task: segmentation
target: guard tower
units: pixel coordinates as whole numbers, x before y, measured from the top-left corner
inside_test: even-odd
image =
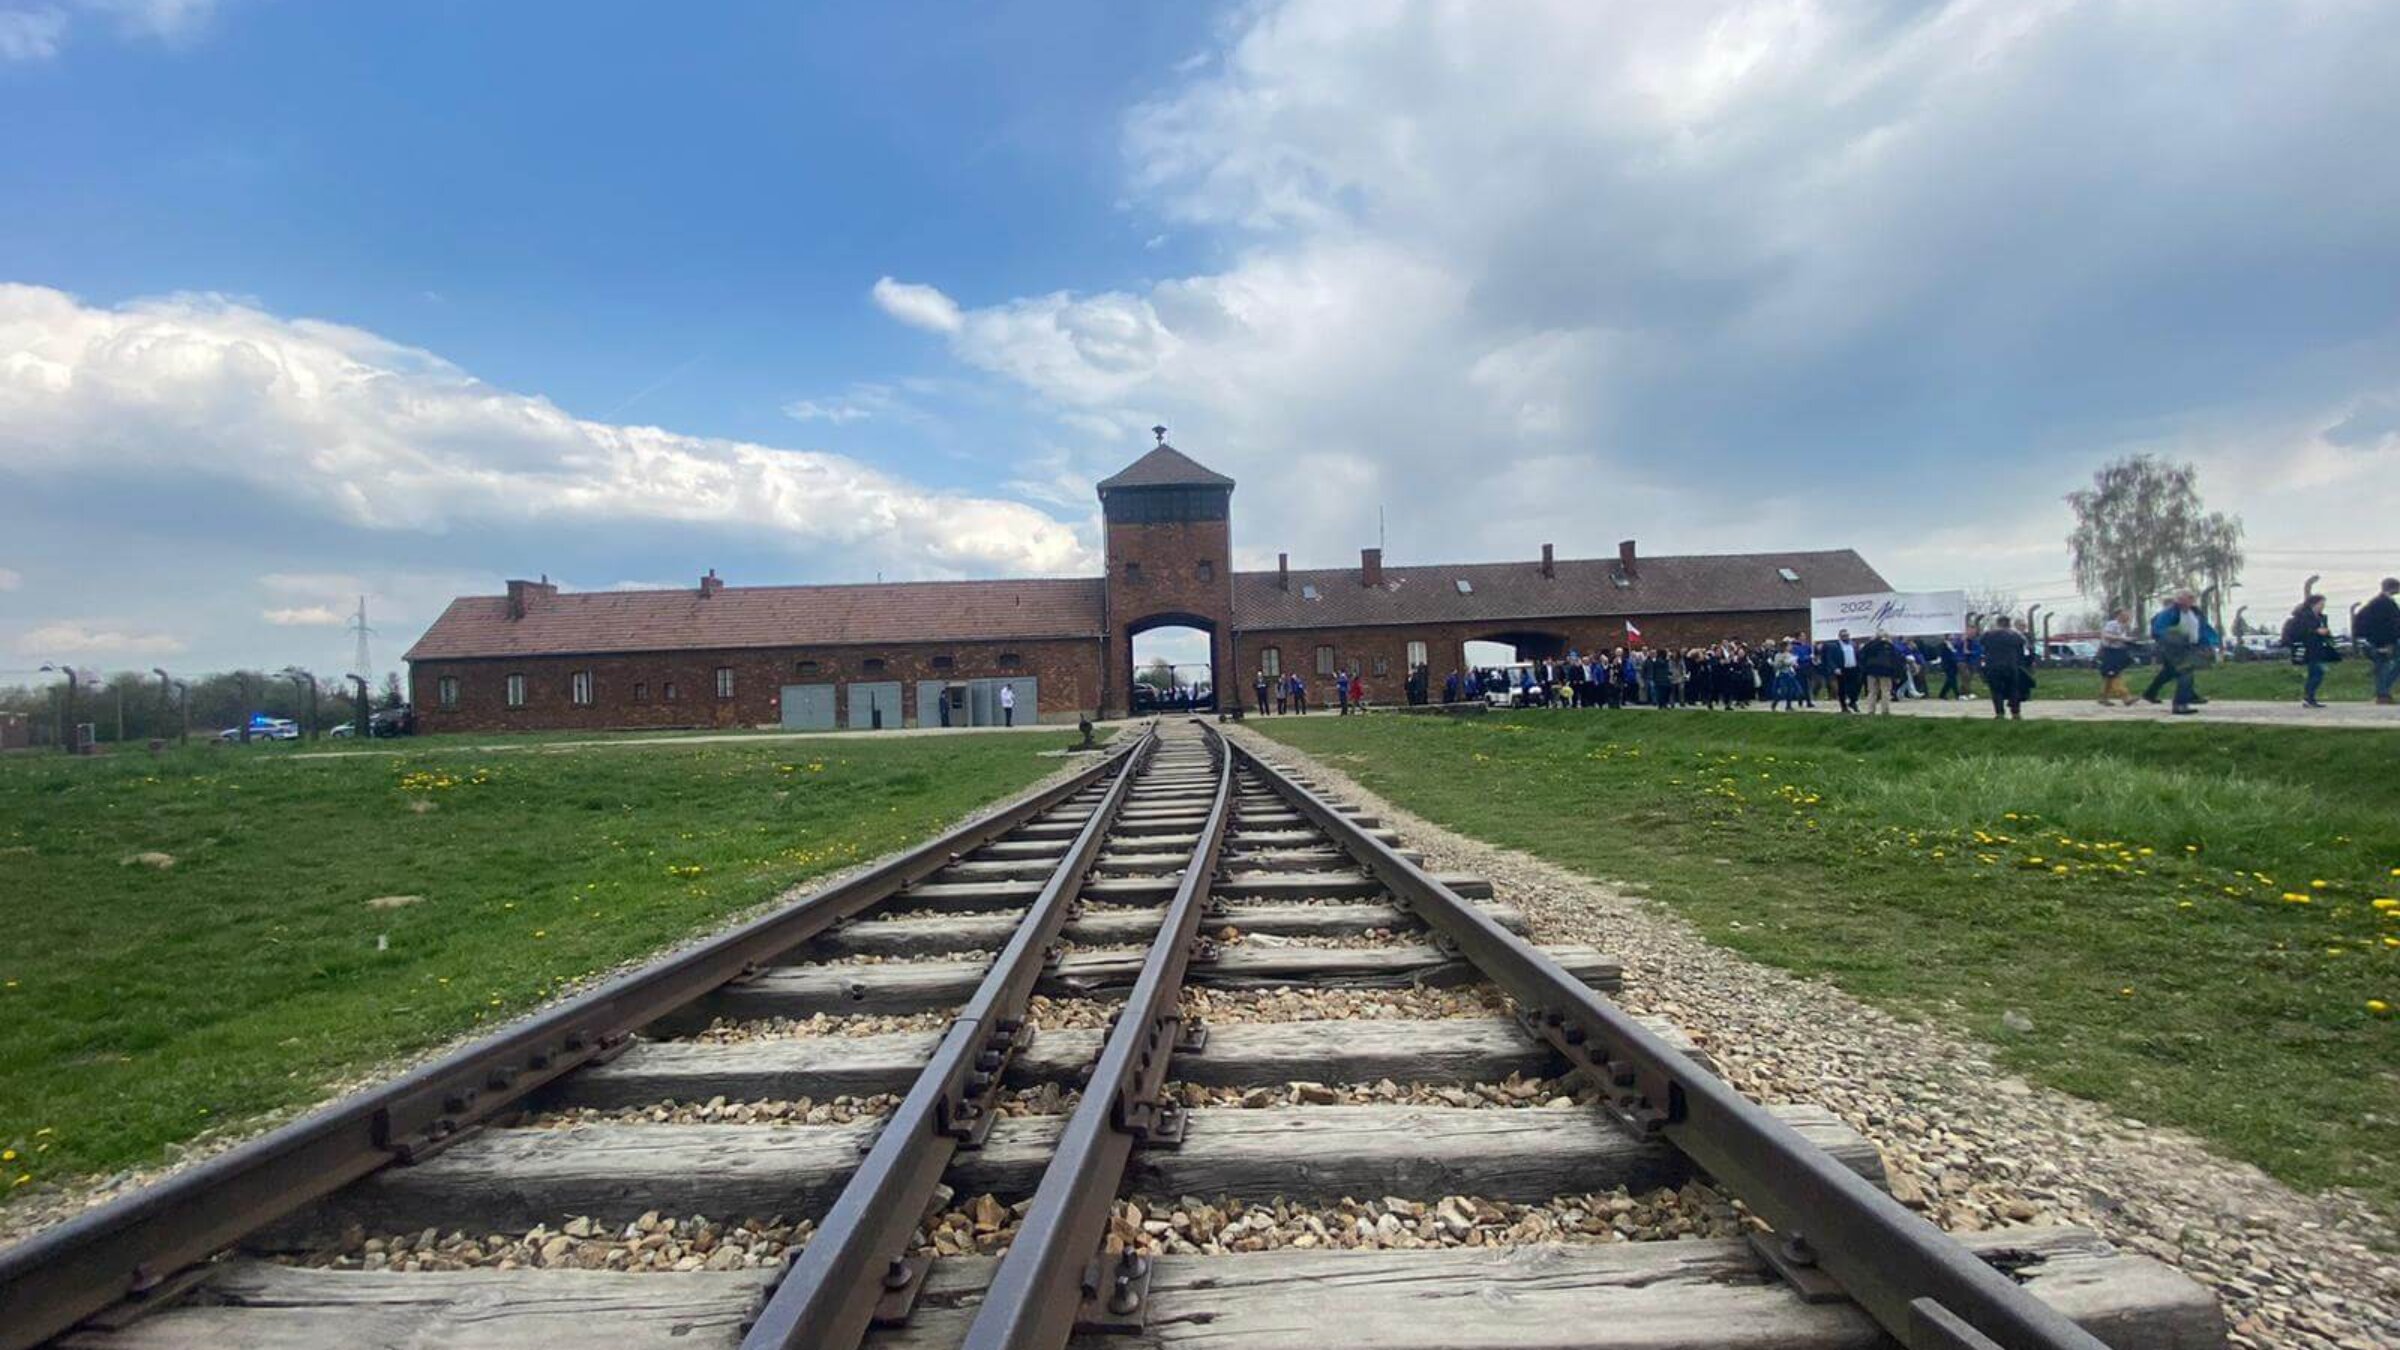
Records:
[[[1120,717],[1129,711],[1133,678],[1132,639],[1156,627],[1189,626],[1209,634],[1211,685],[1220,701],[1240,698],[1226,683],[1231,672],[1232,579],[1228,506],[1235,481],[1199,464],[1165,441],[1166,427],[1152,427],[1159,444],[1121,472],[1097,484],[1105,522],[1104,620],[1107,639],[1101,704],[1107,714]]]

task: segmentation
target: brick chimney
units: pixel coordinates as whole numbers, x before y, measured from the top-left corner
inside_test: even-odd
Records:
[[[1361,548],[1361,577],[1362,585],[1369,588],[1378,587],[1383,583],[1381,548]]]
[[[1619,543],[1619,570],[1626,579],[1631,580],[1638,578],[1636,547],[1635,540],[1628,539]]]
[[[1290,588],[1289,575],[1289,564],[1288,553],[1278,553],[1278,588],[1288,592]]]
[[[699,581],[699,595],[704,599],[711,597],[723,589],[724,584],[712,567]]]
[[[1555,578],[1555,570],[1554,547],[1551,543],[1543,543],[1541,553],[1541,575],[1545,578]]]
[[[548,583],[546,575],[539,581],[511,579],[506,582],[509,617],[513,620],[522,620],[539,600],[557,596],[556,584]]]

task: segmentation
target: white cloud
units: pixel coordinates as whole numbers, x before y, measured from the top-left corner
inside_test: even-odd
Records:
[[[0,592],[12,592],[20,589],[23,582],[23,577],[21,573],[13,569],[0,567]]]
[[[261,618],[268,624],[285,627],[326,626],[342,626],[351,617],[345,612],[326,605],[313,605],[296,607],[272,608],[261,611]]]
[[[1342,561],[1388,508],[1394,560],[1515,555],[1547,538],[1589,554],[1633,533],[1654,549],[1856,545],[1902,579],[1980,562],[1921,542],[1943,524],[2005,516],[2044,558],[2009,565],[2064,576],[2057,498],[2112,452],[2149,447],[2248,465],[2208,470],[2215,498],[2292,540],[2372,537],[2399,449],[2367,433],[2400,415],[2357,399],[2387,384],[2400,339],[2355,283],[2400,267],[2400,162],[2367,149],[2400,138],[2400,88],[2373,58],[2400,38],[2400,6],[2096,6],[2021,0],[1732,0],[1664,6],[1609,0],[1497,5],[1268,0],[1240,11],[1213,59],[1192,61],[1125,121],[1131,210],[1202,236],[1222,267],[1161,282],[1098,284],[961,309],[931,285],[915,286],[958,360],[1030,390],[1061,432],[1067,470],[1104,474],[1146,439],[1122,430],[1164,420],[1183,449],[1237,478],[1243,553]],[[1066,498],[1047,463],[1016,486]],[[2345,490],[2325,497],[2303,483],[2339,465]],[[2324,442],[2295,462],[2278,448]]]
[[[848,401],[839,399],[818,400],[800,399],[785,404],[780,411],[797,421],[827,421],[838,425],[870,418],[873,414],[869,409]]]
[[[1090,552],[1075,530],[1021,503],[923,489],[845,457],[575,418],[543,398],[492,388],[430,353],[335,323],[283,318],[220,297],[183,295],[100,308],[41,286],[0,285],[0,469],[35,475],[101,474],[160,482],[221,481],[323,518],[374,531],[442,531],[474,525],[654,525],[745,529],[801,549],[834,549],[902,575],[1055,574],[1084,570]]]
[[[915,410],[896,396],[889,386],[878,384],[858,384],[843,395],[816,399],[799,399],[782,405],[781,412],[797,421],[823,421],[838,425],[867,420],[877,416],[892,416],[911,421],[918,416]]]
[[[890,316],[906,324],[938,333],[952,333],[958,330],[961,320],[960,307],[948,296],[933,286],[901,282],[890,276],[883,276],[872,287],[872,299]]]
[[[56,6],[24,10],[0,10],[0,61],[37,61],[56,57],[66,32],[68,15]]]
[[[124,656],[173,654],[185,650],[186,643],[176,636],[162,633],[132,633],[93,626],[83,622],[66,621],[42,625],[19,635],[16,644],[18,651],[29,656],[57,655],[89,655]]]
[[[37,61],[55,58],[64,46],[74,19],[71,10],[81,10],[108,20],[113,28],[123,36],[174,41],[186,37],[202,28],[215,9],[215,0],[72,0],[72,4],[49,4],[0,10],[0,61]]]

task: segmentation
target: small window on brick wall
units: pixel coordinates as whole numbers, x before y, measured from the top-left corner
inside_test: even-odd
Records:
[[[671,703],[679,700],[679,692],[677,684],[671,680],[663,684],[662,689],[663,701]]]
[[[635,703],[647,703],[649,699],[649,685],[645,682],[635,682],[632,687],[632,698]]]
[[[1266,675],[1272,678],[1280,677],[1282,673],[1281,669],[1280,648],[1272,646],[1262,649],[1260,667]]]
[[[936,655],[931,658],[930,665],[934,670],[949,670],[954,668],[956,663],[954,657],[950,655]]]
[[[1020,654],[1013,652],[1004,652],[999,655],[997,662],[998,667],[1005,670],[1011,670],[1020,669],[1024,663]]]
[[[720,699],[731,699],[734,695],[734,669],[730,667],[720,667],[715,670],[715,686],[716,696]]]
[[[1321,645],[1315,648],[1315,665],[1316,673],[1322,676],[1330,676],[1335,671],[1335,649],[1329,645]]]
[[[505,681],[505,703],[508,708],[522,708],[526,706],[526,677],[521,674],[508,674]]]
[[[1379,677],[1389,676],[1389,664],[1388,657],[1378,656],[1372,660],[1373,674]]]
[[[1196,568],[1197,578],[1202,582],[1213,582],[1215,570],[1213,560],[1199,560]]]
[[[883,658],[868,658],[861,662],[861,670],[863,674],[876,675],[882,674],[885,670],[886,664]]]
[[[1412,641],[1407,644],[1406,655],[1406,663],[1411,670],[1427,665],[1428,661],[1428,648],[1426,643],[1421,641]]]
[[[571,702],[577,706],[591,706],[595,700],[594,676],[592,671],[578,671],[571,676]]]
[[[820,672],[821,667],[819,662],[815,660],[800,660],[796,666],[796,673],[801,676],[813,676]]]
[[[440,707],[447,709],[457,707],[459,702],[459,679],[453,676],[444,676],[437,681],[437,698]]]
[[[1129,561],[1124,564],[1124,578],[1127,582],[1138,583],[1143,579],[1140,562]]]

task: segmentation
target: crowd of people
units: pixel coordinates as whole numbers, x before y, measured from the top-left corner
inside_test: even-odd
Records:
[[[1744,708],[1762,704],[1776,711],[1816,708],[1823,700],[1845,713],[1889,714],[1895,704],[1916,699],[1974,699],[1979,678],[1998,718],[2021,719],[2023,703],[2035,686],[2040,649],[2006,616],[1939,640],[1841,630],[1835,638],[1816,642],[1803,633],[1754,642],[1734,640],[1681,648],[1626,646],[1547,657],[1508,666],[1452,670],[1435,686],[1429,667],[1409,671],[1402,690],[1409,705],[1507,702],[1512,705],[1559,708]],[[2143,625],[2126,608],[2113,612],[2102,628],[2096,662],[2102,705],[2158,704],[2171,690],[2173,714],[2191,715],[2208,700],[2196,688],[2196,676],[2222,649],[2222,640],[2192,591],[2178,591]],[[2400,579],[2385,579],[2378,595],[2357,610],[2352,637],[2375,663],[2374,701],[2391,706],[2400,676]],[[2314,595],[2294,610],[2280,638],[2295,663],[2306,667],[2303,702],[2317,708],[2326,668],[2343,657],[2326,618],[2326,598]],[[1308,712],[1309,687],[1299,674],[1270,675],[1260,669],[1252,684],[1259,715]],[[1328,675],[1330,704],[1344,714],[1367,706],[1366,683],[1355,670]],[[2125,682],[2145,644],[2156,665],[2146,688],[2137,695]]]

